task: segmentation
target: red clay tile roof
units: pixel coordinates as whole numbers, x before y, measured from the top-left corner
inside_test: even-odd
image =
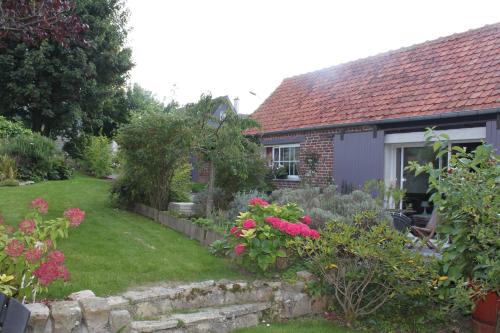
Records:
[[[440,114],[450,112],[491,109],[500,107],[500,23],[491,25],[382,54],[285,79],[280,85],[251,116],[262,124],[262,132],[270,132],[327,125],[345,124],[394,118],[402,118]]]

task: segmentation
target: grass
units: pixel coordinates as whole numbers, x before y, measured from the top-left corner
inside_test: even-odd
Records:
[[[212,256],[199,244],[183,235],[136,214],[113,208],[109,201],[108,192],[110,185],[108,181],[77,175],[74,179],[63,181],[51,181],[23,187],[0,187],[0,209],[7,223],[14,225],[18,223],[29,210],[28,203],[35,198],[42,197],[50,204],[48,218],[60,217],[67,207],[78,207],[86,211],[86,220],[78,228],[70,230],[69,238],[58,242],[58,248],[65,253],[67,265],[72,275],[70,283],[55,282],[51,287],[47,298],[62,298],[75,291],[90,289],[100,296],[108,295],[123,291],[129,287],[159,281],[195,281],[207,279],[234,278],[242,278],[237,271],[228,261]]]
[[[291,332],[302,333],[353,333],[358,332],[353,330],[337,326],[333,323],[325,320],[317,319],[313,320],[296,320],[280,323],[271,323],[269,327],[264,323],[258,326],[235,331],[234,333],[287,333]]]

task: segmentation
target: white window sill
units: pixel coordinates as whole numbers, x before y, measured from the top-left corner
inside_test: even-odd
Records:
[[[300,182],[300,179],[298,178],[285,178],[281,179],[275,178],[274,181],[278,181],[293,182]]]

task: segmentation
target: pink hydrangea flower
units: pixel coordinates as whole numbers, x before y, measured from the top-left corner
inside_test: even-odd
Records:
[[[56,250],[50,252],[47,257],[49,262],[54,262],[58,264],[60,264],[64,263],[64,259],[65,259],[63,252]]]
[[[238,256],[242,254],[245,250],[246,245],[242,243],[237,244],[234,248],[234,252],[235,250],[236,255],[238,255]]]
[[[285,232],[289,235],[293,237],[294,237],[300,234],[301,230],[300,226],[297,224],[292,223],[288,223],[285,228]]]
[[[238,236],[239,238],[241,234],[241,230],[236,226],[233,226],[230,230],[230,234],[231,234],[238,238]]]
[[[37,262],[42,256],[43,252],[42,249],[38,248],[34,248],[27,251],[26,250],[25,256],[26,260],[30,263],[33,264]]]
[[[80,225],[83,221],[85,217],[85,212],[81,210],[78,208],[69,208],[64,212],[64,216],[70,221],[70,225],[74,227],[76,227]]]
[[[16,239],[12,239],[5,247],[4,250],[6,254],[12,257],[18,257],[22,255],[25,247],[23,243]]]
[[[300,220],[303,223],[307,225],[310,225],[312,221],[311,217],[308,215],[303,216]]]
[[[250,199],[248,203],[251,206],[259,205],[262,206],[268,206],[269,204],[269,203],[262,199],[257,197]]]
[[[256,227],[256,223],[255,221],[251,219],[248,219],[243,222],[243,228],[246,230],[251,229]]]
[[[30,206],[31,208],[36,210],[41,214],[46,214],[48,211],[48,203],[42,198],[37,198],[32,201]]]
[[[23,221],[19,223],[19,230],[24,233],[27,234],[31,234],[35,231],[35,227],[36,227],[35,221],[31,220],[23,220]]]
[[[55,280],[61,278],[65,280],[69,279],[69,272],[66,267],[53,261],[48,261],[42,263],[38,268],[34,270],[33,274],[37,277],[39,281],[42,285],[47,286]]]
[[[318,231],[311,229],[309,237],[311,237],[313,239],[319,239],[320,237],[320,235]]]

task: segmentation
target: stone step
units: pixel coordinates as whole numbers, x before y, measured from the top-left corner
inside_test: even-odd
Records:
[[[169,333],[194,332],[230,332],[236,329],[254,326],[258,325],[264,311],[271,308],[271,303],[265,302],[260,303],[244,304],[212,308],[203,308],[196,312],[184,313],[177,313],[166,316],[162,316],[155,320],[143,320],[133,321],[131,325],[132,332],[143,333],[152,333],[156,332]]]
[[[211,281],[213,280],[176,286],[156,286],[143,289],[129,291],[122,295],[124,299],[128,302],[127,310],[135,317],[152,317],[164,315],[185,310],[194,310],[202,308],[217,307],[240,304],[267,302],[271,301],[274,296],[274,291],[282,286],[280,282],[265,282],[261,281],[247,282]]]

